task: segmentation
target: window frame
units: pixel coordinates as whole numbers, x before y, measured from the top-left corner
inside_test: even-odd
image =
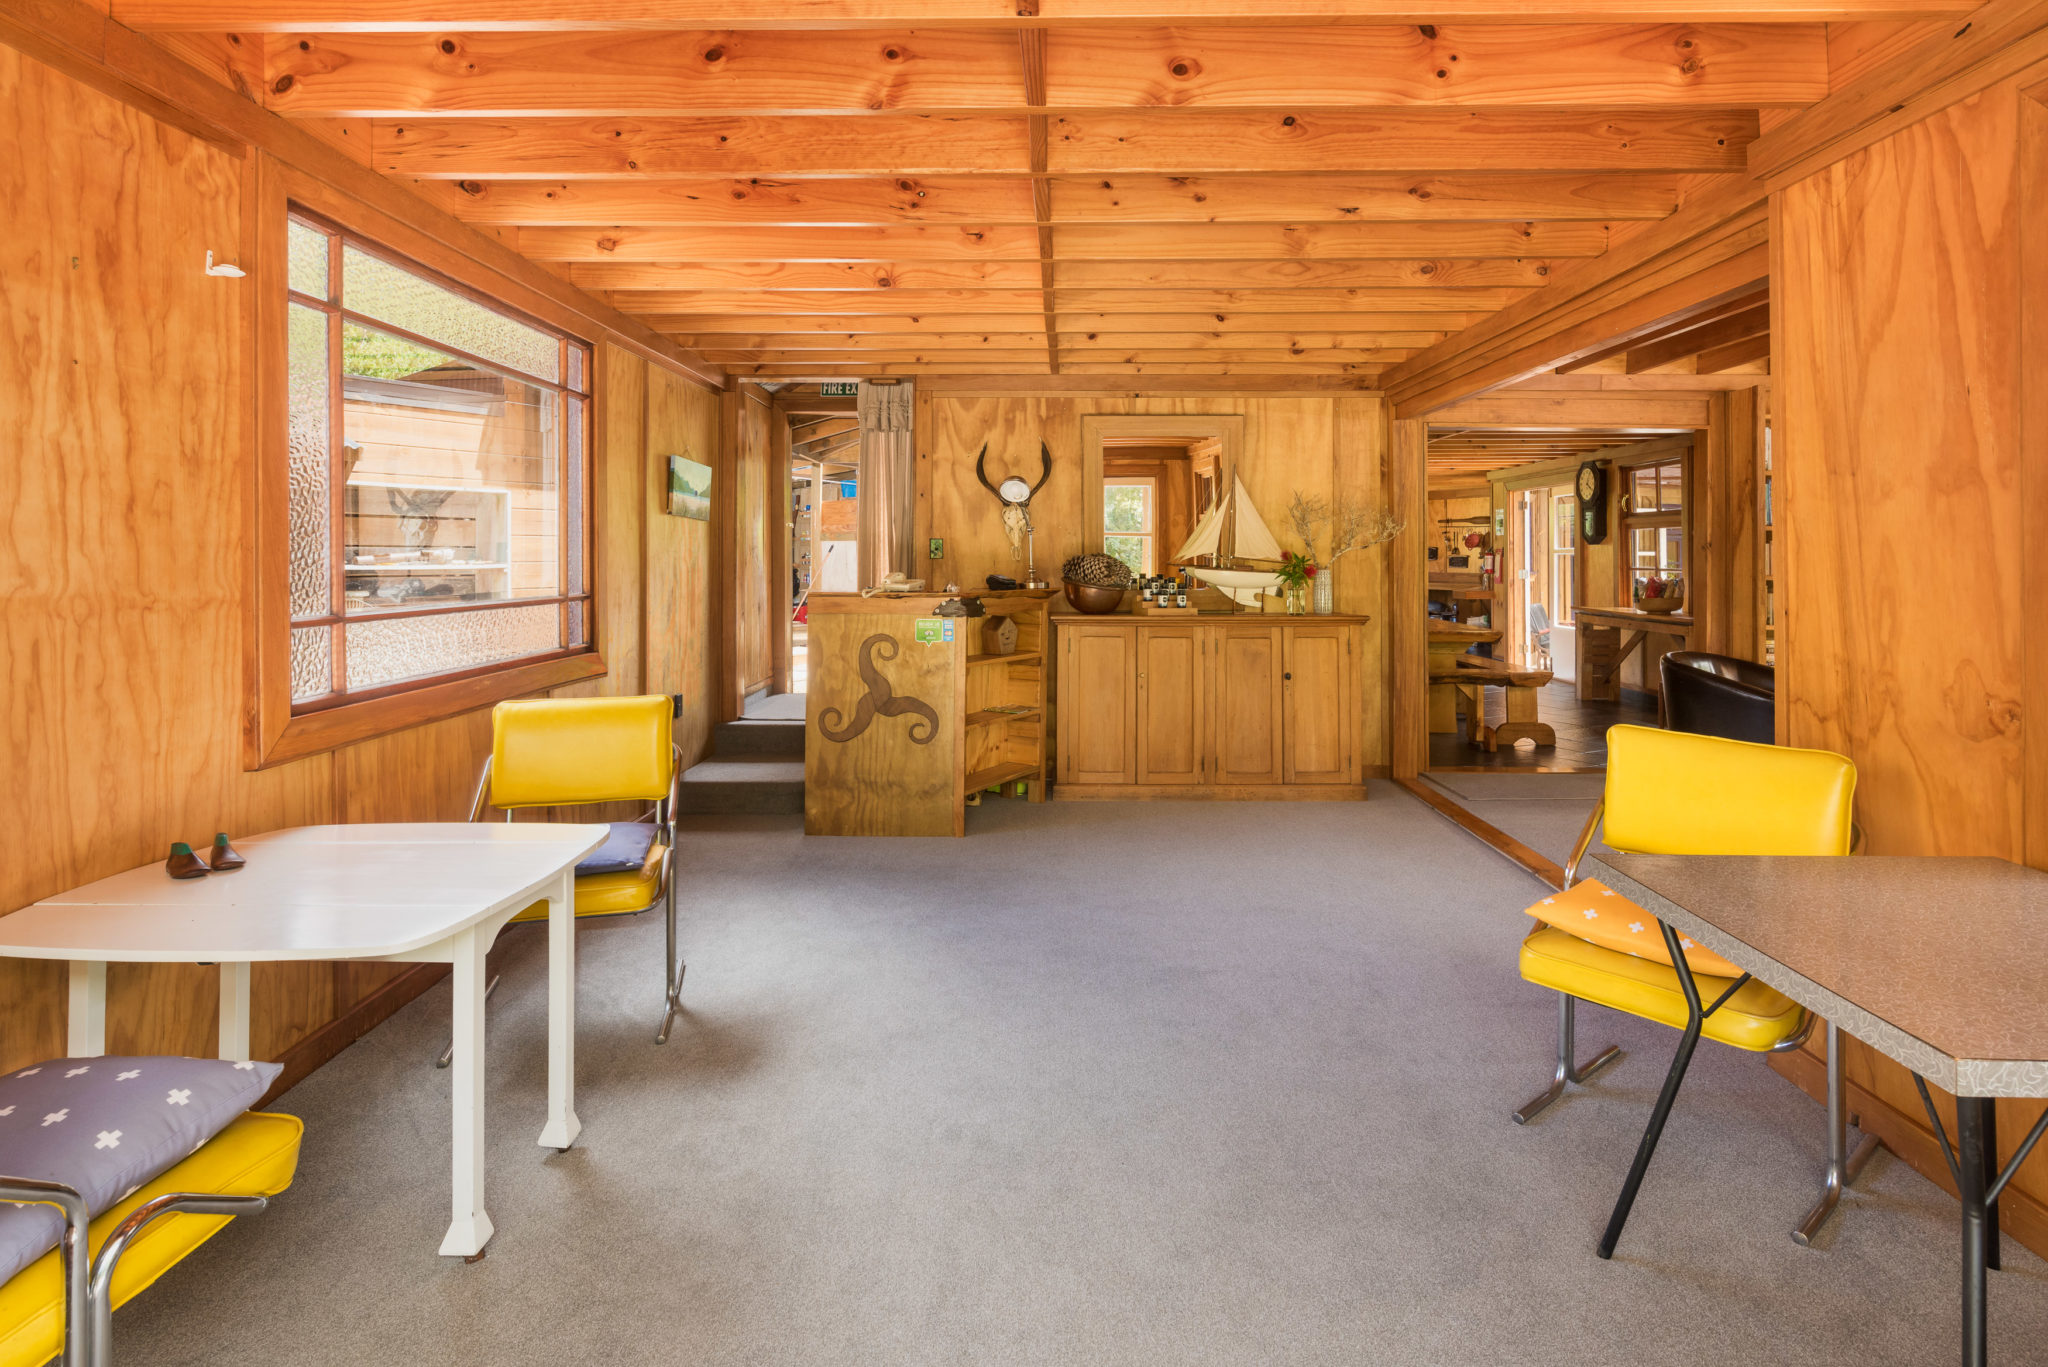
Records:
[[[599,348],[580,319],[537,292],[475,261],[447,244],[268,157],[260,157],[244,207],[246,237],[254,246],[249,296],[255,396],[252,486],[256,489],[250,574],[255,612],[248,632],[249,706],[245,721],[245,767],[256,770],[607,673],[599,605],[603,571],[598,520],[603,411]],[[288,219],[295,214],[339,231],[353,244],[480,303],[520,315],[586,351],[581,450],[570,452],[564,427],[562,476],[571,457],[580,460],[582,533],[581,594],[490,603],[498,609],[582,600],[584,643],[556,651],[294,704],[291,695],[289,571],[288,324],[290,313]],[[360,621],[486,609],[466,607],[364,614]],[[335,387],[331,440],[339,446],[341,393]],[[362,324],[399,337],[407,331],[369,318]],[[453,355],[460,350],[420,337],[419,343]],[[337,517],[344,494],[338,479],[331,492]],[[565,517],[571,501],[563,479],[560,514]]]
[[[1617,602],[1632,606],[1636,577],[1675,573],[1691,596],[1694,552],[1692,530],[1694,446],[1690,443],[1676,450],[1660,448],[1652,454],[1616,464],[1615,473],[1622,486],[1623,509],[1617,521]],[[1639,471],[1677,465],[1680,506],[1664,510],[1660,492],[1658,511],[1640,512],[1633,511],[1633,489]],[[1658,531],[1658,556],[1661,564],[1664,531],[1677,531],[1680,565],[1670,572],[1660,568],[1638,568],[1634,563],[1634,533],[1641,531]]]

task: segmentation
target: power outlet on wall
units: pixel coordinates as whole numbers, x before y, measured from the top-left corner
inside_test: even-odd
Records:
[[[928,549],[928,558],[935,560],[942,559],[944,555],[944,547],[943,538],[935,537],[929,538]]]

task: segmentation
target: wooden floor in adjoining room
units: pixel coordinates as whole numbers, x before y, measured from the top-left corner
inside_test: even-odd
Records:
[[[1528,740],[1490,753],[1467,742],[1462,728],[1456,732],[1430,735],[1430,770],[1603,770],[1606,763],[1606,730],[1617,724],[1659,725],[1656,704],[1650,695],[1626,689],[1620,702],[1580,701],[1573,682],[1556,680],[1542,688],[1538,703],[1538,717],[1556,730],[1556,747],[1538,747]],[[1505,702],[1500,689],[1486,689],[1486,721],[1497,725],[1505,720]]]

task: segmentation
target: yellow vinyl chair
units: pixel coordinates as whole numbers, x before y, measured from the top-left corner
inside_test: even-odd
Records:
[[[666,918],[665,1014],[655,1042],[665,1044],[681,1006],[680,991],[686,966],[678,955],[674,878],[675,814],[681,763],[672,738],[673,701],[667,696],[521,700],[499,703],[493,711],[493,749],[483,768],[470,819],[483,820],[491,808],[501,809],[509,822],[518,809],[645,801],[652,803],[651,820],[611,823],[613,837],[577,867],[574,914],[579,917],[637,914],[663,904]],[[547,904],[541,900],[512,918],[513,923],[546,920]],[[438,1061],[445,1068],[451,1059],[452,1046]],[[495,977],[487,984],[486,995],[498,985]]]
[[[1541,923],[1522,942],[1519,971],[1526,980],[1559,992],[1557,1063],[1550,1087],[1512,1116],[1524,1125],[1563,1094],[1620,1056],[1611,1046],[1582,1067],[1575,1062],[1575,1004],[1581,999],[1679,1028],[1681,1041],[1628,1179],[1600,1247],[1602,1258],[1611,1254],[1700,1036],[1759,1053],[1799,1048],[1811,1032],[1813,1019],[1804,1009],[1727,961],[1682,937],[1632,902],[1593,880],[1578,881],[1578,867],[1604,821],[1606,843],[1619,852],[1688,855],[1848,855],[1853,843],[1854,764],[1840,755],[1634,726],[1616,726],[1609,730],[1605,795],[1587,822],[1566,865],[1564,890],[1527,909]],[[1824,1194],[1794,1232],[1795,1241],[1807,1245],[1876,1146],[1867,1135],[1853,1156],[1847,1153],[1837,1033],[1831,1023],[1827,1031],[1829,1158]]]

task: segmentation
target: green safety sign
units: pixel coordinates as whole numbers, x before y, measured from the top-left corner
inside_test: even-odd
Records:
[[[926,644],[948,643],[954,640],[953,620],[948,618],[930,617],[915,619],[914,628],[915,641]]]

